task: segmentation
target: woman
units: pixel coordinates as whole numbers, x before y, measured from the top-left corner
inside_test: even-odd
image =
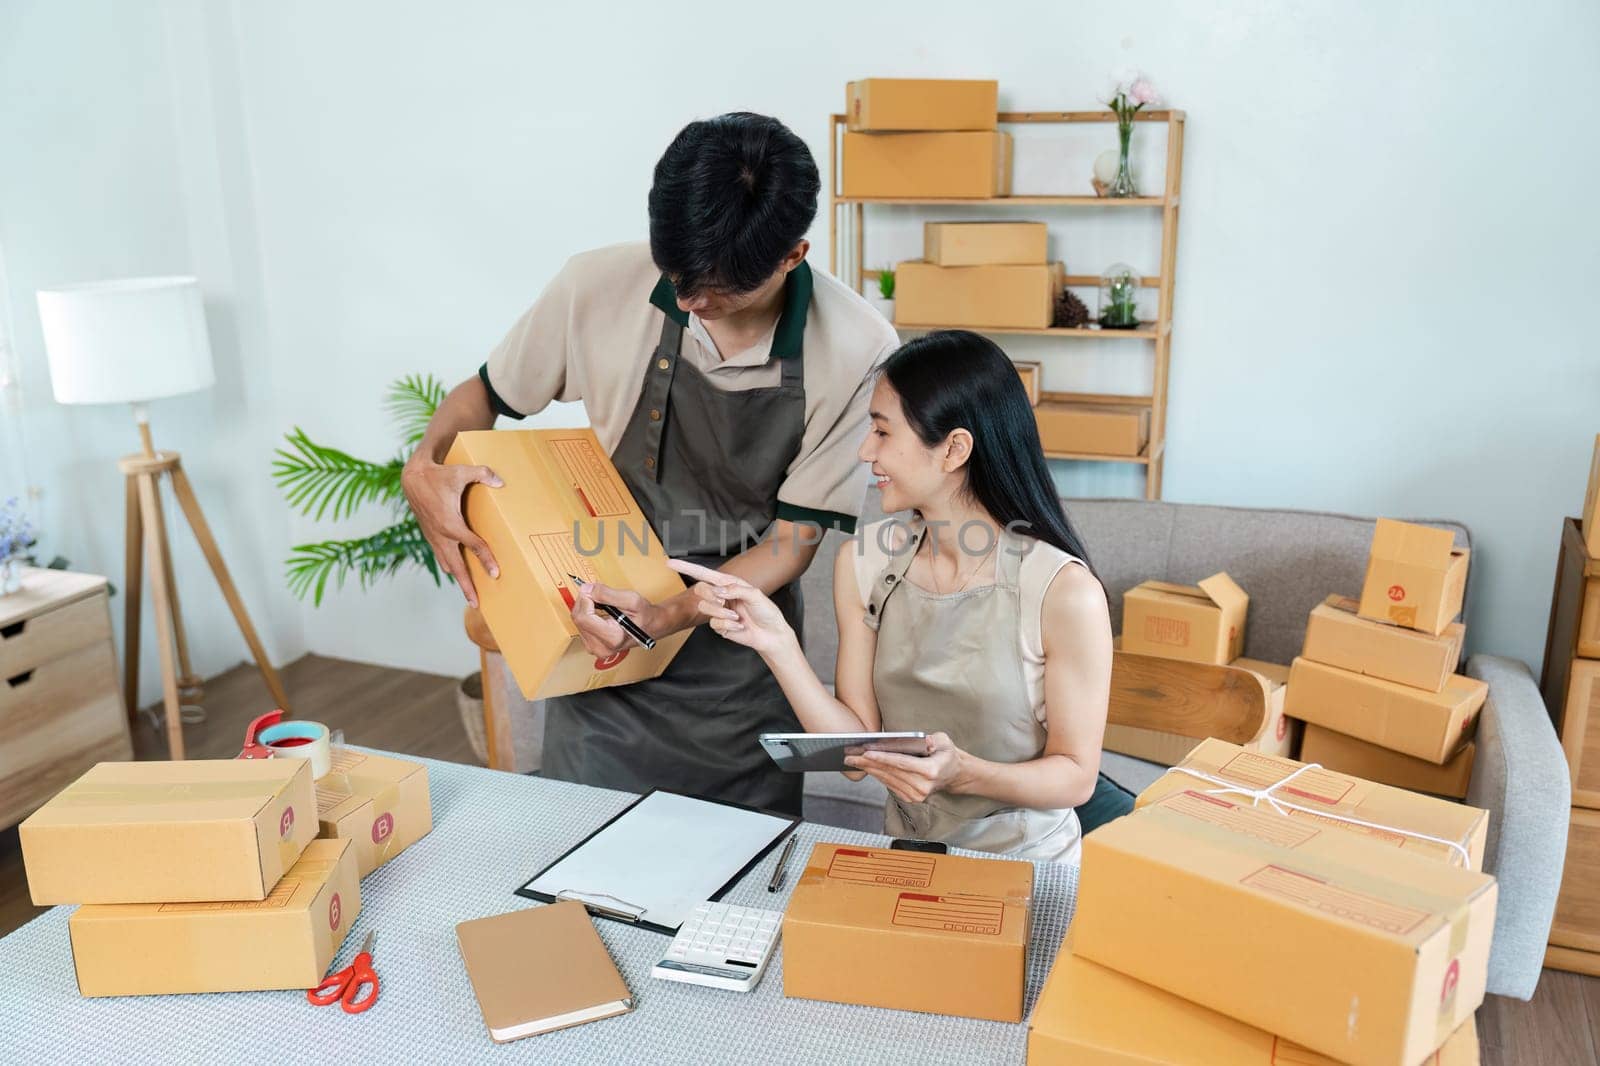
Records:
[[[676,561],[673,568],[698,579],[701,609],[722,636],[758,651],[775,675],[802,724],[809,732],[922,731],[929,733],[925,757],[870,749],[845,761],[888,788],[887,832],[1030,859],[1077,861],[1081,832],[1075,809],[1095,793],[1109,695],[1112,641],[1106,596],[1055,494],[1026,393],[1014,366],[993,342],[967,331],[941,331],[909,342],[883,363],[871,400],[871,429],[859,453],[877,478],[885,512],[912,511],[912,523],[891,519],[862,529],[854,551],[839,551],[833,578],[840,647],[833,695],[818,681],[784,617],[758,589],[735,577]]]

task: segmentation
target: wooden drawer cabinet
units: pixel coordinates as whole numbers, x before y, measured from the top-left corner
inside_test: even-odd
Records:
[[[105,580],[87,575],[45,570],[28,570],[21,592],[0,598],[0,827],[16,824],[96,762],[132,758],[132,748],[119,687]]]
[[[1600,660],[1576,659],[1570,665],[1568,690],[1560,732],[1563,747],[1568,761],[1572,787],[1572,802],[1575,807],[1600,808]]]
[[[1600,952],[1600,812],[1580,809],[1572,809],[1565,865],[1555,914],[1549,938],[1550,945],[1590,952]]]

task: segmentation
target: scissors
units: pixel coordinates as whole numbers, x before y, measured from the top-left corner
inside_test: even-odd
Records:
[[[319,1006],[326,1006],[339,1001],[344,1012],[352,1014],[360,1013],[371,1007],[377,1000],[380,986],[378,977],[372,967],[371,951],[376,931],[369,931],[360,949],[348,967],[328,975],[317,987],[307,991],[307,1002]],[[363,987],[370,988],[370,993],[359,999]]]

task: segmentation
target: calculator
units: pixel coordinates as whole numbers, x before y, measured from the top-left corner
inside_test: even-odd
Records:
[[[750,991],[759,983],[779,937],[782,912],[709,901],[698,905],[680,927],[665,956],[653,967],[652,974],[657,978],[744,992]]]

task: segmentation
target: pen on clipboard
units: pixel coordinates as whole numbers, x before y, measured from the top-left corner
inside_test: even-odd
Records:
[[[625,632],[647,650],[654,648],[657,642],[622,611],[612,605],[596,602],[595,607],[615,620]],[[568,577],[580,587],[585,583],[582,579],[568,572]]]
[[[782,883],[787,863],[792,853],[796,843],[796,836],[791,834],[780,854],[779,858],[767,888],[768,893],[776,892]]]

